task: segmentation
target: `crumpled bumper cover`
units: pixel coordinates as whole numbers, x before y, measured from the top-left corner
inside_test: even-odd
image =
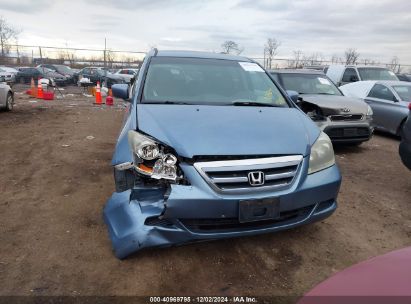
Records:
[[[118,193],[114,193],[108,201],[104,209],[104,219],[107,224],[115,255],[121,259],[144,248],[155,247],[162,247],[200,241],[259,234],[283,230],[324,219],[332,214],[337,206],[336,199],[342,178],[336,165],[297,181],[295,185],[287,191],[261,194],[256,194],[240,197],[231,195],[226,197],[217,194],[203,181],[201,177],[194,181],[197,187],[178,185],[172,185],[170,192],[160,188],[137,188]],[[284,211],[304,209],[308,211],[292,220],[275,222],[271,225],[223,230],[212,230],[201,231],[192,229],[184,224],[184,219],[217,219],[238,217],[238,203],[240,199],[260,198],[263,197],[278,197],[280,201],[280,210]],[[185,168],[185,172],[190,175],[189,169]],[[149,221],[155,219],[154,223]]]

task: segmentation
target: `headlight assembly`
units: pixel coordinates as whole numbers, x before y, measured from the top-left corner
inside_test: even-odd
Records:
[[[155,141],[149,137],[132,130],[128,132],[128,139],[130,147],[133,153],[134,162],[133,164],[136,171],[142,174],[150,177],[154,179],[163,179],[176,181],[177,177],[177,157],[170,153],[164,153],[164,147],[161,146]]]
[[[311,152],[310,156],[308,174],[311,174],[327,168],[335,164],[335,160],[333,148],[331,141],[327,134],[326,135],[323,131],[311,148]]]

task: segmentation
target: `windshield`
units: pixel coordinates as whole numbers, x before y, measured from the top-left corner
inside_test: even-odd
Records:
[[[54,66],[57,68],[57,71],[65,73],[69,73],[73,71],[70,70],[72,69],[68,67],[63,65],[58,65]]]
[[[336,87],[325,75],[317,74],[311,74],[289,73],[281,74],[283,85],[286,90],[290,90],[298,92],[300,94],[314,94],[337,95],[342,95]]]
[[[393,72],[383,68],[358,68],[358,71],[362,80],[399,80]]]
[[[411,102],[411,86],[400,85],[398,86],[393,86],[393,88],[397,93],[400,97],[402,101],[404,101]]]
[[[54,71],[50,69],[43,67],[39,67],[36,69],[43,73],[53,73]]]
[[[155,57],[151,59],[146,78],[143,95],[143,103],[182,103],[187,104],[240,105],[244,104],[253,105],[256,103],[269,106],[274,106],[289,107],[279,90],[266,73],[255,63],[227,60],[188,58]]]

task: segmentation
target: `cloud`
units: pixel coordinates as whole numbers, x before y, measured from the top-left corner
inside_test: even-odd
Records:
[[[117,9],[128,10],[140,10],[147,9],[154,10],[165,9],[170,8],[171,9],[205,5],[211,1],[201,0],[87,0],[94,4],[105,6],[113,7]]]
[[[37,1],[23,0],[14,1],[6,0],[0,0],[0,8],[1,10],[18,12],[21,13],[25,13],[27,14],[40,11],[47,9],[51,6],[52,6],[54,1],[50,0],[35,0]]]
[[[356,0],[349,3],[339,0],[191,0],[63,0],[56,1],[46,0],[30,1],[26,0],[0,0],[0,13],[13,25],[23,28],[20,43],[45,43],[55,45],[60,41],[68,41],[69,45],[101,48],[106,37],[108,45],[111,49],[138,50],[146,50],[154,44],[161,49],[186,49],[220,51],[222,43],[226,40],[234,40],[244,48],[244,55],[254,57],[263,57],[263,49],[267,38],[275,38],[281,42],[278,57],[290,57],[294,50],[301,50],[307,55],[318,51],[329,58],[334,54],[342,56],[346,48],[357,48],[362,57],[371,57],[380,61],[389,61],[393,55],[399,56],[402,64],[411,63],[411,43],[409,32],[411,25],[411,0]],[[33,11],[37,14],[27,14]],[[37,34],[38,39],[32,39]]]

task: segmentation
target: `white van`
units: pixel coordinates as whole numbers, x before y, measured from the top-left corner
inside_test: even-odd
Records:
[[[338,86],[358,81],[369,80],[391,80],[398,81],[398,79],[394,72],[391,71],[386,68],[374,66],[364,65],[330,65],[326,73],[327,76]]]

